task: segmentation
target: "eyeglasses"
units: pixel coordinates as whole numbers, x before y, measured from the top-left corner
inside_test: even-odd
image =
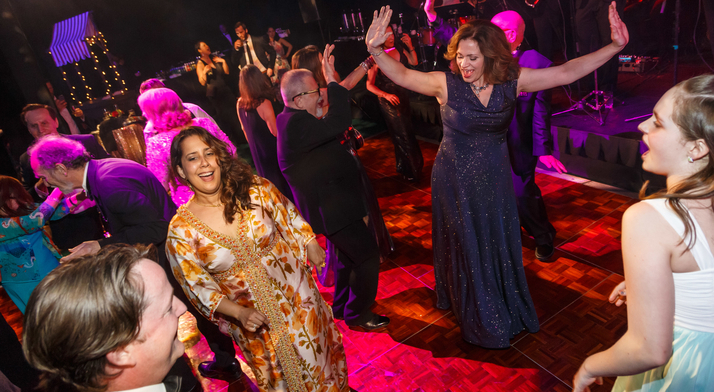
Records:
[[[305,95],[307,95],[318,92],[320,91],[319,87],[318,89],[308,91],[300,93],[292,97],[293,103],[295,98]]]

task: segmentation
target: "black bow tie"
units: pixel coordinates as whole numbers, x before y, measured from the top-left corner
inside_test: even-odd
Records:
[[[165,387],[167,392],[180,392],[181,382],[182,381],[180,376],[173,375],[169,375],[164,379],[163,383]]]

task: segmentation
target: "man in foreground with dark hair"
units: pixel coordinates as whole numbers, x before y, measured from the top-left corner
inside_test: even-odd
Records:
[[[118,243],[133,244],[154,244],[158,251],[158,261],[168,274],[172,274],[165,255],[165,246],[169,223],[176,211],[176,207],[159,180],[146,167],[131,160],[112,158],[100,160],[91,160],[81,144],[63,137],[49,136],[38,141],[29,150],[31,165],[36,175],[52,185],[60,188],[66,194],[76,189],[84,189],[88,197],[95,201],[105,220],[110,237],[84,242],[70,250],[71,254],[63,258],[62,263],[84,255],[95,253],[105,246]],[[204,377],[233,381],[241,377],[242,372],[235,358],[235,349],[231,339],[220,331],[191,305],[189,309],[196,319],[199,329],[213,346],[216,360],[199,365],[199,370]],[[189,303],[178,283],[173,277],[170,281],[176,290],[176,294],[185,304]]]
[[[173,289],[162,268],[155,262],[156,252],[154,247],[134,247],[122,244],[106,247],[96,254],[81,257],[54,270],[37,287],[30,299],[24,321],[23,350],[29,362],[42,372],[41,389],[48,391],[92,391],[96,390],[125,391],[140,388],[145,392],[162,391],[178,391],[182,381],[179,377],[171,376],[161,383],[184,351],[183,343],[178,340],[178,319],[188,309],[173,293]]]

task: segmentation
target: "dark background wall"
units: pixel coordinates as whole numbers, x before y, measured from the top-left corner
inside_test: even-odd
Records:
[[[403,13],[407,31],[415,28],[413,21],[416,10],[407,4],[419,4],[414,0],[315,0],[322,21],[305,23],[300,12],[299,2],[309,3],[309,0],[39,0],[0,0],[0,125],[5,135],[0,141],[6,146],[9,142],[14,155],[25,148],[28,140],[24,127],[20,124],[18,116],[23,104],[37,101],[37,92],[47,79],[53,81],[56,89],[63,90],[61,76],[47,51],[51,41],[54,23],[91,10],[98,29],[104,34],[111,52],[125,60],[125,77],[129,80],[134,79],[132,87],[139,81],[152,77],[160,70],[164,70],[183,62],[195,59],[194,43],[200,40],[205,41],[215,50],[228,48],[228,44],[217,27],[224,23],[232,35],[235,22],[244,21],[253,35],[263,35],[269,26],[290,29],[292,33],[288,39],[297,49],[309,44],[323,45],[324,41],[331,42],[339,35],[340,17],[343,10],[361,9],[365,25],[369,25],[373,10],[385,4],[391,5],[395,11],[393,22],[397,21],[396,14]],[[653,24],[662,36],[663,48],[670,48],[671,12],[669,10],[664,23],[648,23],[646,42],[652,41],[651,32]],[[695,24],[696,7],[684,9],[691,15],[682,23],[681,46],[691,40],[691,30],[685,30]],[[349,53],[357,56],[367,56],[365,45],[355,45],[356,50],[364,53]],[[502,3],[504,0],[486,0],[486,4]],[[651,14],[652,6],[644,6],[646,14]],[[635,33],[639,28],[630,24],[630,32]],[[570,0],[560,0],[562,4],[568,5]],[[651,0],[642,4],[655,4]]]

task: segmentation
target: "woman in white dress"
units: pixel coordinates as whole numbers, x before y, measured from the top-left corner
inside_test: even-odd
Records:
[[[592,383],[602,384],[602,376],[619,376],[612,391],[714,391],[714,259],[711,250],[714,246],[714,163],[711,156],[714,151],[714,75],[704,75],[687,80],[670,89],[655,106],[653,116],[638,126],[649,149],[642,155],[644,170],[666,176],[667,188],[630,207],[622,218],[622,246],[625,280],[613,290],[609,300],[617,305],[627,302],[628,331],[608,350],[589,356],[582,364],[573,381],[574,391],[588,391]]]

